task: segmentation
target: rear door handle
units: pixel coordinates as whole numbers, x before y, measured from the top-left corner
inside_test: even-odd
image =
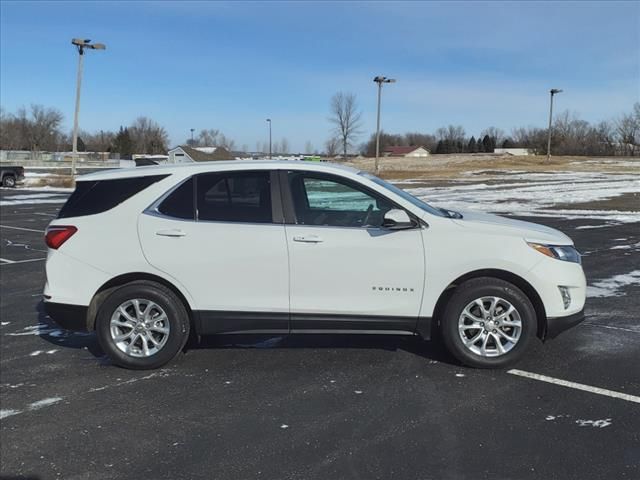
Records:
[[[171,237],[182,237],[186,236],[186,232],[183,231],[178,229],[170,229],[168,230],[161,230],[156,232],[156,235],[160,236]]]
[[[294,236],[293,239],[294,242],[309,243],[320,243],[324,241],[319,237],[315,235],[310,235],[308,236]]]

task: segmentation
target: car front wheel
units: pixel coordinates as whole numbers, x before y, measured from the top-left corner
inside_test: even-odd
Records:
[[[168,288],[152,282],[141,281],[131,283],[118,288],[109,295],[100,307],[96,322],[96,331],[100,345],[114,363],[120,366],[133,369],[152,369],[161,367],[176,357],[184,347],[189,333],[189,320],[187,312],[181,300]]]
[[[4,187],[11,187],[11,188],[16,186],[16,181],[15,177],[11,175],[8,175],[3,178],[2,183]]]
[[[441,326],[444,342],[449,352],[465,365],[481,368],[504,368],[517,362],[524,354],[537,329],[537,319],[535,309],[526,295],[513,284],[499,279],[486,277],[469,280],[460,285],[449,300],[443,316]]]

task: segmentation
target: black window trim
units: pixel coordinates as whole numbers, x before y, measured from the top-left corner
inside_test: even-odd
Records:
[[[317,228],[334,228],[366,230],[374,229],[387,231],[389,230],[382,226],[378,227],[362,226],[310,225],[299,223],[295,213],[295,206],[291,189],[289,179],[292,174],[302,174],[335,182],[344,184],[349,187],[362,191],[374,197],[382,197],[390,203],[394,209],[404,210],[415,224],[415,227],[411,230],[422,228],[424,222],[422,221],[414,214],[387,196],[365,185],[351,179],[331,173],[309,170],[296,169],[292,170],[281,170],[280,179],[282,193],[283,209],[285,216],[285,224]]]
[[[182,180],[173,186],[143,211],[144,214],[177,221],[200,223],[238,224],[267,226],[272,225],[283,225],[285,222],[285,216],[283,210],[283,200],[281,194],[281,183],[278,175],[278,171],[271,169],[260,169],[250,170],[238,169],[236,170],[226,170],[203,172],[196,173]],[[270,187],[272,212],[272,218],[271,222],[243,222],[237,221],[203,220],[198,218],[197,209],[197,177],[201,175],[210,174],[262,173],[268,171]],[[193,181],[194,209],[194,219],[180,218],[165,214],[159,211],[159,207],[170,195],[188,181]]]
[[[120,177],[95,180],[79,180],[78,184],[92,184],[80,197],[76,198],[73,203],[69,203],[77,192],[77,185],[71,195],[67,200],[58,213],[57,219],[71,218],[95,215],[99,215],[112,210],[125,203],[145,190],[154,184],[163,181],[171,175],[169,174],[157,174],[153,175],[143,175],[127,177]],[[95,189],[100,183],[118,181],[134,180],[147,179],[151,180],[148,184],[122,199],[108,208],[90,213],[76,213],[72,215],[67,215],[67,210],[77,204]]]

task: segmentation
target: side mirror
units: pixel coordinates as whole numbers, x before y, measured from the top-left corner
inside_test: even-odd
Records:
[[[384,214],[383,221],[383,227],[392,230],[396,230],[407,229],[415,227],[415,223],[411,219],[405,210],[397,209],[391,209]]]

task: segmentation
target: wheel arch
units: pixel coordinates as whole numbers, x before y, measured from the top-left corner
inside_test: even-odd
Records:
[[[195,314],[191,307],[189,302],[181,290],[172,283],[164,278],[147,272],[132,272],[114,277],[102,285],[95,293],[91,301],[87,311],[87,329],[91,331],[95,330],[95,320],[100,307],[109,294],[117,288],[136,281],[146,281],[158,283],[173,291],[183,304],[189,316],[189,320],[193,329],[196,325]]]
[[[535,310],[537,319],[537,337],[544,340],[547,328],[547,317],[545,308],[541,298],[535,289],[530,283],[520,276],[508,271],[499,269],[480,269],[464,274],[457,278],[448,285],[440,295],[436,303],[433,316],[434,320],[434,327],[439,329],[440,320],[449,299],[459,285],[471,279],[482,277],[491,277],[500,279],[511,283],[520,289],[530,300]]]

